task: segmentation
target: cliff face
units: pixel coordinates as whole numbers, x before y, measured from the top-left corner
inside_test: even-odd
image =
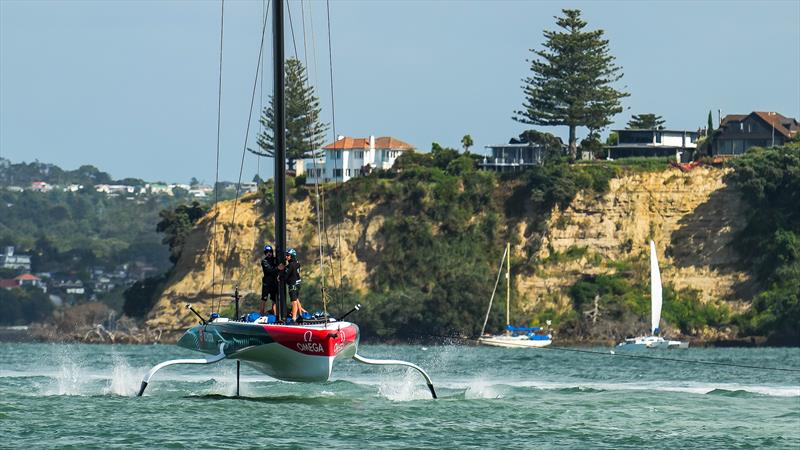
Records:
[[[564,211],[553,211],[547,221],[547,231],[540,237],[542,244],[535,259],[546,262],[535,268],[516,267],[514,280],[519,299],[519,310],[528,312],[548,307],[561,312],[571,308],[567,290],[581,275],[614,272],[613,261],[645,258],[649,237],[653,236],[658,250],[664,285],[698,290],[703,301],[728,301],[735,307],[743,307],[741,300],[750,298],[754,286],[747,274],[736,270],[737,256],[728,245],[736,232],[744,226],[741,216],[743,205],[737,193],[723,182],[724,170],[700,167],[688,173],[673,169],[657,172],[630,174],[611,180],[608,192],[601,196],[579,194]],[[193,317],[178,310],[187,302],[197,304],[207,311],[214,293],[230,293],[236,281],[242,290],[260,293],[260,267],[258,263],[264,243],[272,241],[273,217],[262,213],[263,205],[254,196],[243,200],[236,207],[236,220],[232,224],[233,202],[222,203],[198,223],[186,242],[182,255],[162,295],[148,317],[148,326],[176,329],[192,325]],[[379,255],[382,244],[377,232],[391,209],[368,204],[353,205],[336,232],[335,225],[329,227],[329,243],[341,260],[342,271],[354,288],[364,292],[372,257]],[[298,248],[305,257],[304,275],[319,278],[320,267],[314,264],[317,241],[313,197],[289,201],[287,228],[289,245]],[[531,219],[515,224],[519,244],[511,255],[521,254],[524,244],[535,236],[528,235]],[[578,248],[580,257],[556,258]],[[219,214],[215,234],[213,222],[214,214]],[[337,277],[340,269],[337,257],[334,268]],[[217,259],[213,260],[213,246],[217,246]],[[212,278],[218,283],[212,287]]]
[[[222,202],[199,221],[186,240],[181,256],[167,283],[166,288],[147,317],[147,326],[173,330],[184,328],[195,323],[197,318],[181,310],[187,302],[204,311],[211,311],[211,304],[222,302],[223,307],[229,304],[234,287],[238,285],[242,294],[253,293],[260,296],[262,271],[259,263],[264,245],[274,242],[274,214],[264,214],[263,202],[255,196],[244,197],[236,206],[233,201]],[[329,277],[334,273],[339,276],[340,270],[354,288],[364,292],[368,270],[367,263],[357,257],[357,248],[365,249],[375,246],[374,238],[383,217],[373,215],[371,205],[360,205],[340,225],[329,227],[327,246],[335,249],[335,260],[326,259],[324,269]],[[298,249],[304,260],[303,277],[319,278],[321,270],[318,256],[318,240],[316,216],[312,197],[287,201],[287,245]],[[213,221],[217,214],[216,233]]]
[[[687,173],[674,169],[658,172],[633,174],[611,180],[609,192],[601,196],[578,195],[566,209],[551,213],[537,258],[546,262],[535,274],[516,277],[517,289],[526,299],[520,306],[523,311],[541,310],[548,307],[562,312],[572,308],[567,289],[584,274],[614,273],[612,262],[628,260],[647,261],[650,236],[656,244],[663,284],[679,289],[689,288],[699,291],[701,302],[725,301],[736,310],[747,307],[741,300],[751,298],[755,286],[749,275],[736,269],[738,257],[729,245],[737,231],[744,227],[743,204],[738,193],[722,181],[727,170],[701,167]],[[569,254],[570,250],[580,255],[574,258],[552,258],[557,254]],[[716,330],[699,330],[707,338],[718,337]],[[526,239],[522,224],[517,228],[523,243]],[[556,262],[547,263],[548,257]]]

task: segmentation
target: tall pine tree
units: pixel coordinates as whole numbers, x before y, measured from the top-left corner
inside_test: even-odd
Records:
[[[285,73],[286,123],[286,158],[289,168],[294,168],[294,162],[299,159],[315,157],[323,144],[328,125],[320,122],[320,115],[321,109],[318,98],[314,93],[314,88],[307,83],[307,76],[305,68],[298,59],[292,58],[286,60]],[[261,156],[274,157],[274,97],[270,96],[269,106],[264,108],[260,121],[264,127],[264,131],[258,135],[257,143],[261,150],[248,150]]]
[[[710,136],[713,130],[713,122],[711,110],[710,109],[708,114],[707,121],[707,129],[706,133],[709,137]]]
[[[646,113],[644,114],[633,115],[627,126],[631,129],[664,129],[663,125],[665,122],[662,117],[652,113]]]
[[[550,126],[567,125],[569,129],[569,151],[574,159],[577,153],[576,132],[577,126],[585,126],[593,130],[599,130],[609,125],[612,116],[622,111],[620,99],[630,95],[611,86],[623,76],[620,68],[614,64],[615,58],[609,54],[608,40],[603,39],[604,30],[584,31],[587,24],[580,16],[580,10],[563,9],[564,17],[556,17],[556,22],[561,31],[544,31],[545,41],[543,50],[530,50],[539,57],[530,62],[533,75],[524,79],[523,91],[525,96],[522,110],[515,112],[514,120],[527,124]]]

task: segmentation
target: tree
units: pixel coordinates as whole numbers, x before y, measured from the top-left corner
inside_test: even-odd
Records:
[[[714,128],[713,127],[713,122],[711,110],[709,110],[707,120],[707,128],[706,135],[709,136],[712,132]]]
[[[286,124],[286,159],[289,167],[294,167],[294,162],[299,159],[314,157],[324,142],[324,137],[329,125],[320,122],[320,114],[321,110],[319,99],[314,93],[314,88],[307,83],[306,69],[298,59],[291,58],[286,61],[285,74]],[[264,109],[260,121],[264,127],[264,131],[258,135],[257,143],[261,151],[249,149],[252,153],[267,157],[274,157],[274,99],[271,95],[269,106]]]
[[[613,131],[611,132],[610,132],[605,142],[606,146],[612,146],[617,144],[618,142],[618,133],[614,131]]]
[[[538,145],[544,148],[545,154],[545,158],[549,160],[553,159],[557,159],[564,156],[562,139],[547,132],[542,132],[531,129],[525,131],[518,136],[518,138],[513,138],[508,142],[511,144],[523,144]]]
[[[528,124],[550,126],[568,125],[569,129],[569,150],[573,159],[577,153],[576,128],[581,125],[597,131],[610,124],[612,116],[622,111],[620,100],[630,94],[614,89],[611,85],[622,78],[621,68],[613,63],[615,58],[609,54],[608,40],[603,39],[604,30],[584,31],[587,23],[580,18],[580,10],[563,9],[564,17],[556,17],[556,23],[563,31],[544,31],[545,41],[543,50],[530,50],[539,57],[530,62],[533,75],[524,79],[523,90],[525,98],[522,110],[515,112],[514,120]]]
[[[631,129],[646,129],[650,130],[655,129],[659,130],[664,129],[663,125],[665,122],[662,117],[652,113],[645,113],[643,114],[633,115],[627,126]]]
[[[473,146],[474,144],[473,140],[469,134],[462,136],[461,143],[464,149],[464,152],[467,153],[469,152],[469,148]]]
[[[163,210],[158,214],[161,218],[156,227],[156,231],[165,235],[161,243],[169,245],[170,255],[170,261],[175,264],[179,260],[185,240],[195,223],[208,212],[208,208],[195,201],[190,205],[181,205],[173,210]]]

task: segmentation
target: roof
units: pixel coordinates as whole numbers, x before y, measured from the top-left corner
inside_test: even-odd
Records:
[[[789,139],[797,132],[796,127],[796,120],[792,118],[788,118],[776,112],[764,112],[756,111],[752,113],[771,125],[777,131]],[[783,125],[789,125],[790,122],[795,122],[795,130],[791,130]]]
[[[772,127],[778,132],[784,136],[790,138],[797,134],[798,128],[798,123],[796,119],[783,116],[782,114],[776,112],[754,111],[749,114],[731,114],[724,117],[721,122],[721,127],[732,121],[741,121],[750,116],[757,117]]]
[[[390,136],[385,137],[379,137],[375,139],[375,148],[378,149],[405,150],[409,150],[413,148],[410,144]]]
[[[323,147],[324,150],[344,149],[365,150],[370,150],[370,138],[358,138],[346,136],[338,140]],[[414,148],[410,144],[390,136],[375,137],[375,148],[378,149],[403,150],[408,150]]]
[[[27,273],[19,275],[13,279],[16,280],[25,281],[32,280],[41,280],[40,278],[34,275]]]
[[[721,121],[720,126],[724,125],[730,121],[740,121],[747,117],[749,115],[747,114],[729,114],[724,117]]]
[[[16,280],[10,279],[0,279],[0,288],[9,288],[18,287],[19,285]]]
[[[684,130],[668,129],[633,129],[629,128],[627,129],[623,129],[611,130],[614,132],[648,132],[671,133],[678,133],[682,134],[685,133],[688,135],[694,135],[698,134],[697,131]]]

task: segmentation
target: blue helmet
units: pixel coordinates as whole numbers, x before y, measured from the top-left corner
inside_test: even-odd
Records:
[[[286,252],[286,254],[290,255],[294,258],[296,258],[297,254],[296,250],[293,248],[289,248]]]
[[[271,245],[265,245],[264,250],[265,253],[269,252],[273,252],[273,249]]]

